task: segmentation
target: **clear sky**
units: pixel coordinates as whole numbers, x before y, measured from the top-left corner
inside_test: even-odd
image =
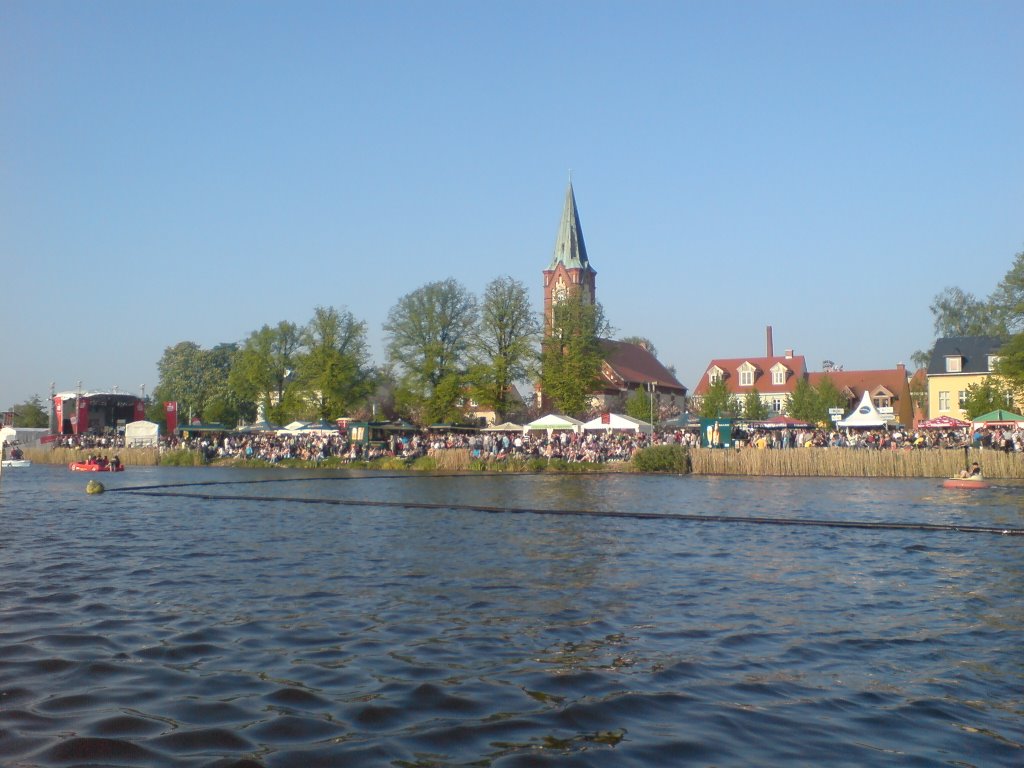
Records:
[[[152,390],[163,350],[183,340],[210,347],[284,320],[306,323],[317,305],[346,308],[367,324],[376,362],[384,360],[382,322],[399,297],[434,280],[455,277],[476,294],[493,278],[508,274],[528,284],[541,311],[541,272],[550,262],[570,168],[600,300],[618,336],[645,335],[691,389],[712,358],[763,355],[766,325],[772,325],[776,352],[791,347],[816,371],[825,358],[850,368],[891,368],[934,341],[929,301],[947,285],[987,297],[1024,244],[1024,2],[1001,1],[553,2],[68,2],[2,0],[0,8],[0,280],[3,287],[0,407],[66,388]]]

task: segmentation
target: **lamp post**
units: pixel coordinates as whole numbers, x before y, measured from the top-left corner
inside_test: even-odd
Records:
[[[650,396],[650,420],[652,428],[652,435],[653,437],[654,421],[654,394],[656,387],[656,382],[654,381],[647,382],[647,386]]]

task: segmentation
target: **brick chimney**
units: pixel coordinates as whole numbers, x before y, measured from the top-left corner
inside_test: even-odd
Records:
[[[766,357],[771,358],[774,356],[773,347],[773,343],[772,328],[769,324],[766,329]]]

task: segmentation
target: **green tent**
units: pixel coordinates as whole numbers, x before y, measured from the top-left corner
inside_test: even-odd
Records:
[[[998,409],[971,419],[974,425],[982,425],[1003,424],[1007,425],[1019,422],[1024,422],[1024,416],[1002,409]]]

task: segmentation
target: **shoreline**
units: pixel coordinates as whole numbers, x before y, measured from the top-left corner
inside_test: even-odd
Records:
[[[667,471],[672,474],[765,477],[831,477],[946,478],[955,476],[971,462],[979,461],[986,479],[1024,479],[1024,456],[990,449],[931,449],[887,450],[827,448],[762,449],[746,447],[740,449],[691,448],[686,450],[688,471]],[[500,462],[472,457],[467,449],[436,451],[418,459],[383,458],[367,462],[350,462],[335,458],[314,462],[291,459],[276,463],[235,458],[204,461],[197,451],[160,451],[155,448],[131,448],[108,451],[33,446],[25,449],[25,457],[38,464],[65,464],[86,458],[90,453],[117,454],[126,466],[199,466],[245,468],[352,469],[390,471],[455,471],[507,473],[540,472],[572,474],[650,472],[636,461],[593,464],[520,457],[514,457]]]

